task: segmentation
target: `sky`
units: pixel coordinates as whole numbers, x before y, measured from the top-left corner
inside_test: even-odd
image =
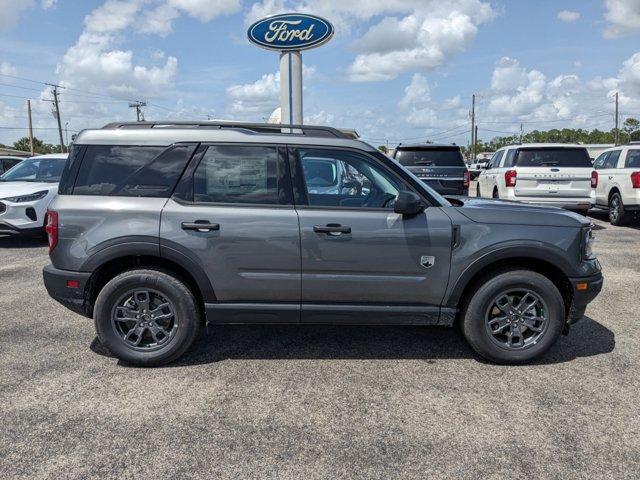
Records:
[[[186,120],[223,119],[264,121],[279,104],[278,54],[254,46],[247,40],[246,29],[255,20],[275,13],[302,12],[320,15],[333,23],[337,34],[328,44],[304,52],[304,122],[356,129],[365,141],[378,145],[423,141],[469,143],[471,95],[477,94],[476,111],[480,140],[523,131],[565,127],[610,130],[614,124],[614,94],[619,93],[621,118],[640,117],[640,0],[447,0],[264,0],[260,2],[237,0],[0,0],[0,143],[10,144],[27,133],[26,98],[32,101],[35,136],[56,144],[57,132],[48,83],[60,85],[60,112],[65,135],[111,122],[136,119],[128,103],[138,100],[148,102],[143,110],[146,120]]]

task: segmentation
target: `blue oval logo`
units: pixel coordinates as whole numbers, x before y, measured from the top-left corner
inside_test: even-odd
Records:
[[[290,13],[271,16],[258,21],[251,25],[248,30],[248,37],[251,42],[264,48],[283,51],[293,51],[309,49],[319,46],[330,40],[334,33],[333,25],[323,18],[311,15]]]

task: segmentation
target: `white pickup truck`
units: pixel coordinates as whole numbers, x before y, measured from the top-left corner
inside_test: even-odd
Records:
[[[597,183],[592,192],[592,200],[596,207],[609,209],[609,222],[614,225],[623,225],[629,222],[636,213],[640,212],[640,144],[633,144],[626,146],[621,146],[608,149],[598,156],[593,164],[597,174]]]
[[[556,206],[572,210],[585,211],[592,207],[592,197],[591,192],[597,177],[586,149],[580,145],[560,144],[524,144],[504,147],[496,152],[478,178],[477,196]]]

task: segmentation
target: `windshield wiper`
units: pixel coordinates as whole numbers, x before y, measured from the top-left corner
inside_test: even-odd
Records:
[[[426,161],[422,160],[424,161],[417,161],[413,163],[416,165],[432,165],[435,163],[432,161]]]

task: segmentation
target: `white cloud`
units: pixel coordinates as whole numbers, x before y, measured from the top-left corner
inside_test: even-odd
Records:
[[[371,81],[392,79],[404,71],[419,70],[432,70],[442,65],[451,55],[463,51],[476,36],[479,25],[492,18],[493,12],[489,5],[476,1],[467,1],[450,4],[448,9],[431,5],[424,5],[402,19],[387,17],[369,29],[362,38],[356,41],[354,45],[359,53],[348,70],[350,79],[354,81]]]
[[[13,76],[17,73],[16,68],[8,62],[4,61],[0,62],[0,74],[5,75]]]
[[[338,35],[356,29],[364,22],[376,19],[376,23],[352,44],[357,56],[347,70],[348,78],[353,81],[376,81],[393,79],[405,71],[432,70],[442,65],[451,55],[463,51],[475,38],[479,26],[493,18],[495,13],[490,4],[480,0],[454,0],[447,2],[436,0],[302,0],[287,1],[281,0],[264,0],[250,7],[246,17],[247,22],[269,15],[286,11],[310,11],[325,17],[335,24]]]
[[[634,32],[640,30],[640,1],[636,0],[605,0],[606,11],[605,15],[608,25],[604,33],[605,37],[612,38],[623,36]]]
[[[264,116],[268,116],[275,108],[279,106],[280,82],[280,72],[265,74],[255,82],[243,84],[236,84],[229,86],[226,90],[227,95],[231,103],[229,109],[230,113],[243,118],[252,118],[258,120]],[[312,78],[315,74],[316,70],[314,66],[303,66],[303,79],[305,82]]]
[[[206,23],[222,15],[232,14],[238,12],[241,8],[240,0],[165,0],[151,10],[145,11],[143,20],[139,28],[143,33],[154,33],[165,36],[172,32],[173,26],[173,22],[183,14],[187,15],[200,21]]]
[[[259,79],[253,83],[232,85],[227,88],[227,95],[232,102],[230,109],[232,113],[241,115],[252,114],[267,114],[279,105],[280,73],[273,73],[265,74]]]
[[[557,18],[561,21],[566,23],[570,23],[578,21],[581,17],[581,16],[580,12],[574,11],[564,10],[558,11]]]
[[[49,9],[54,8],[57,4],[57,0],[42,0],[41,3],[42,8],[46,10]]]
[[[23,11],[32,7],[36,4],[34,0],[0,0],[0,30],[4,30],[15,26],[18,22]]]

